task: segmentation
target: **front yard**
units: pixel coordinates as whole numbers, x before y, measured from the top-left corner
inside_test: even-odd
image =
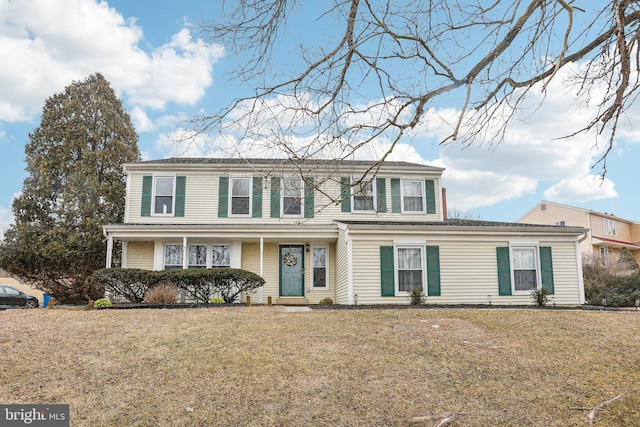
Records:
[[[3,368],[0,372],[0,403],[70,403],[71,426],[191,425],[434,425],[448,417],[452,425],[585,426],[589,410],[614,397],[618,397],[597,413],[597,426],[640,425],[640,313],[538,310],[409,309],[391,310],[319,310],[302,313],[284,313],[283,308],[254,306],[172,310],[9,310],[0,312],[0,351]]]

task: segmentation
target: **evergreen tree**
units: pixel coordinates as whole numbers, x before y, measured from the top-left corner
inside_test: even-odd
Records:
[[[106,246],[102,231],[102,224],[122,222],[125,194],[125,177],[122,164],[139,159],[138,137],[131,123],[130,117],[108,82],[101,74],[94,74],[83,81],[71,83],[64,91],[48,98],[43,108],[40,126],[31,133],[25,148],[28,177],[24,181],[22,193],[14,201],[12,206],[15,222],[6,232],[0,246],[0,266],[54,296],[61,302],[83,302],[100,296],[101,292],[89,279],[92,272],[104,266]]]

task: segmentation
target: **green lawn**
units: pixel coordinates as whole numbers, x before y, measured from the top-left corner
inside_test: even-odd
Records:
[[[383,310],[319,310],[303,313],[283,313],[283,308],[256,306],[177,310],[9,310],[0,312],[0,352],[4,369],[0,370],[0,403],[70,403],[71,426],[188,425],[435,425],[448,414],[455,414],[451,426],[585,426],[589,410],[618,395],[623,396],[598,412],[597,426],[640,425],[640,313],[538,310],[387,309]]]

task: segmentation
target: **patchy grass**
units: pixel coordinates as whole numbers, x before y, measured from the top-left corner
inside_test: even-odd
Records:
[[[304,313],[284,313],[281,307],[253,307],[180,310],[9,310],[0,312],[0,351],[3,367],[0,371],[0,403],[69,403],[72,426],[223,425],[411,425],[414,418],[449,413],[462,414],[449,425],[463,426],[584,426],[587,410],[623,392],[623,397],[598,412],[597,426],[638,425],[640,418],[640,313],[533,310],[454,310],[450,309],[320,310]],[[436,417],[413,425],[432,425],[440,419]]]

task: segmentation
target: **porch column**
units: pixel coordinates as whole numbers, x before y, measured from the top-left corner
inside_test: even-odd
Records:
[[[264,239],[262,236],[260,239],[260,268],[259,273],[262,278],[263,276],[263,270],[264,262],[263,258],[264,254]],[[259,303],[262,304],[263,302],[263,286],[260,287],[259,296]]]
[[[183,269],[188,269],[188,247],[187,236],[183,237]]]
[[[112,266],[112,260],[113,242],[113,238],[112,236],[108,236],[107,241],[107,245],[106,264],[106,268],[111,268]]]

